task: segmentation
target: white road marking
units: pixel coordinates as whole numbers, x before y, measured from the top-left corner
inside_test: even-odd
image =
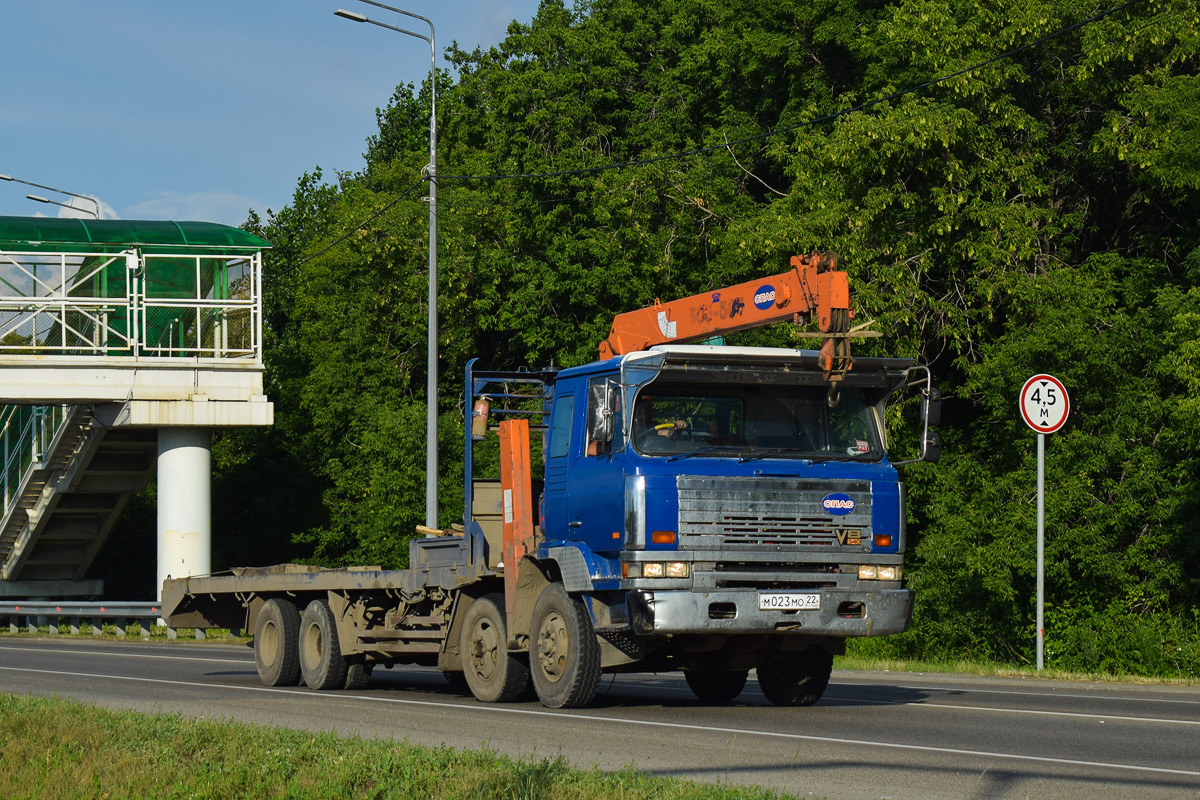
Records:
[[[981,688],[951,687],[928,685],[882,684],[860,682],[839,682],[833,685],[845,687],[886,687],[925,691],[932,691],[952,693],[979,693],[1039,697],[1053,697],[1066,699],[1111,700],[1133,702],[1147,702],[1189,705],[1200,705],[1200,700],[1126,696],[1101,694],[1081,694],[1057,692],[1037,692]]]
[[[189,657],[185,656],[176,656],[154,655],[130,652],[116,652],[100,650],[80,650],[58,649],[43,647],[24,647],[3,645],[0,649],[7,650],[44,653],[65,654],[93,656],[102,655],[163,660],[192,661],[203,661],[221,663],[241,664],[253,667],[253,660],[221,659],[202,656]]]
[[[1122,715],[1007,708],[910,701],[870,700],[831,694],[825,694],[829,698],[851,703],[915,707],[946,710],[1038,715],[1086,719],[1200,726],[1200,720],[1186,720]],[[30,652],[85,655],[105,655],[163,660],[194,661],[235,664],[253,666],[252,660],[222,659],[199,656],[191,657],[112,652],[100,650],[75,650],[34,647],[5,646],[4,649]],[[1132,699],[1049,693],[1044,694],[1006,690],[979,689],[975,690],[941,689],[937,691],[967,691],[1024,696],[1049,696],[1080,699]],[[690,694],[690,690],[679,687],[664,687],[678,692]],[[930,690],[934,687],[904,686],[899,688]],[[838,684],[844,686],[873,686],[874,684]]]
[[[596,716],[577,712],[567,713],[545,710],[519,709],[495,705],[471,705],[382,697],[361,694],[339,693],[335,698],[397,705],[427,707],[440,709],[453,708],[486,713],[574,719],[618,725],[761,737],[797,741],[809,741],[830,744],[871,747],[1031,762],[1199,777],[1199,771],[1029,755],[856,739],[851,739],[717,726],[706,726],[682,723]],[[56,675],[70,677],[112,680],[271,694],[289,694],[320,698],[322,694],[293,689],[247,686],[81,673],[0,666],[1,671]]]
[[[1069,712],[992,707],[985,706],[946,704],[912,701],[883,701],[825,695],[831,699],[868,705],[902,706],[933,709],[958,710],[1067,717],[1091,719],[1186,725],[1200,725],[1200,720],[1192,720],[1126,716],[1098,713]]]

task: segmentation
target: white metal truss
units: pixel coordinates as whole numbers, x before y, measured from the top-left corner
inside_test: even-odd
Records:
[[[133,358],[137,361],[186,358],[192,361],[247,360],[261,365],[262,322],[261,303],[261,254],[247,256],[147,254],[129,250],[117,253],[0,252],[0,355],[53,355]]]

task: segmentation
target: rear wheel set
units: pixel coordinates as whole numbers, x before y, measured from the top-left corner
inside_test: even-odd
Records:
[[[335,618],[326,600],[312,600],[301,614],[292,601],[282,598],[272,598],[265,602],[259,612],[255,626],[254,649],[256,668],[263,683],[269,686],[294,686],[301,682],[315,690],[341,689],[358,690],[368,685],[373,667],[360,656],[342,657]]]

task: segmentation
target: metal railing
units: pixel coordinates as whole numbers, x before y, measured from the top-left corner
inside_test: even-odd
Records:
[[[0,353],[133,357],[137,358],[248,359],[261,362],[262,323],[261,304],[261,255],[234,256],[212,255],[142,254],[130,249],[119,253],[0,252]]]
[[[0,466],[0,480],[3,484],[3,503],[0,507],[0,518],[7,517],[11,505],[19,498],[22,487],[31,472],[40,467],[59,428],[69,416],[70,405],[44,406],[13,405],[0,407],[0,440],[2,444],[3,460]]]
[[[60,625],[65,624],[71,634],[78,634],[89,628],[94,636],[102,635],[104,624],[112,625],[116,636],[125,637],[129,628],[134,628],[141,637],[148,637],[161,615],[161,605],[153,602],[92,602],[19,600],[0,603],[0,627],[6,624],[10,633],[40,633],[44,627],[50,635],[58,634]],[[167,627],[167,637],[176,639],[177,629]],[[195,639],[205,639],[204,629],[195,629]],[[241,630],[233,629],[231,635],[239,635]]]

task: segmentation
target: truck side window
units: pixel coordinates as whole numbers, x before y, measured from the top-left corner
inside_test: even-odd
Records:
[[[586,456],[603,455],[623,449],[623,428],[620,410],[621,402],[618,384],[607,378],[592,379],[589,385],[586,433],[587,437]]]
[[[549,455],[551,458],[564,456],[569,452],[570,436],[574,415],[574,405],[575,395],[567,394],[557,398],[555,403]]]

